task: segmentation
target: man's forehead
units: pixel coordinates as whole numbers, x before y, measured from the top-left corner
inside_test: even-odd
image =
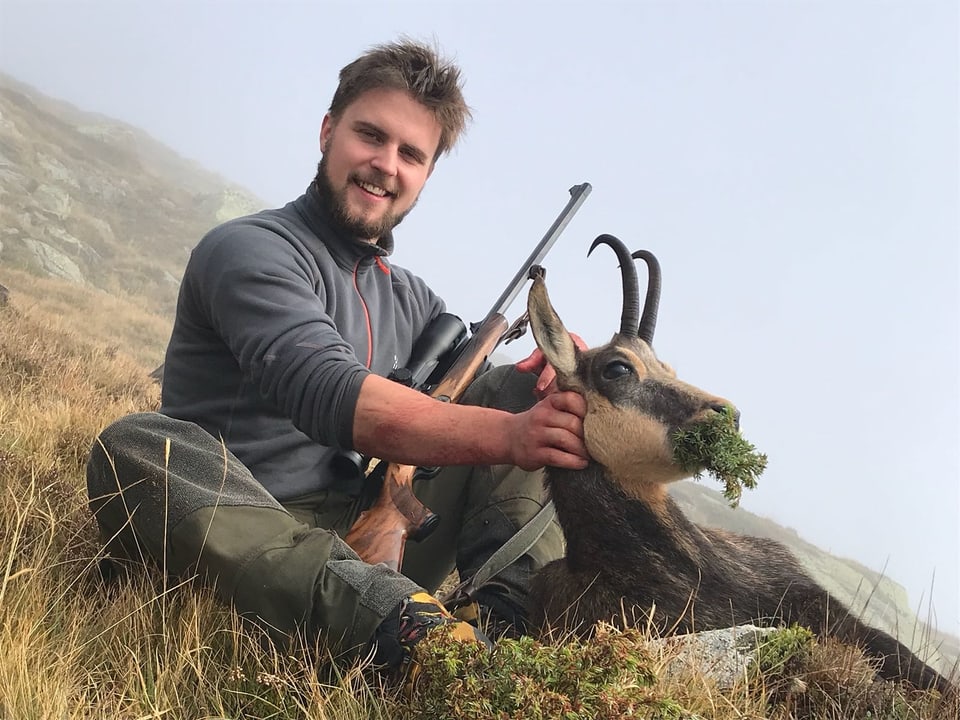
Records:
[[[388,117],[395,117],[399,113],[405,115],[418,115],[432,123],[439,124],[432,110],[407,91],[388,87],[379,87],[365,90],[344,107],[341,115],[373,114]]]

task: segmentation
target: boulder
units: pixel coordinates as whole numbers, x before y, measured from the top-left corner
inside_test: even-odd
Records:
[[[686,668],[694,669],[696,674],[712,678],[720,689],[730,689],[746,676],[755,659],[757,648],[769,634],[776,631],[772,628],[763,628],[751,625],[744,625],[735,627],[669,637],[656,641],[675,655],[663,670],[667,675],[675,674]]]
[[[66,279],[81,284],[86,283],[82,272],[75,262],[63,253],[47,243],[30,238],[26,238],[22,241],[43,270],[49,275]]]

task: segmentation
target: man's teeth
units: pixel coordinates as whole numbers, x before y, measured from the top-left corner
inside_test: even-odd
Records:
[[[375,195],[382,197],[386,196],[388,192],[382,188],[362,181],[358,181],[358,185],[363,189],[368,192]]]

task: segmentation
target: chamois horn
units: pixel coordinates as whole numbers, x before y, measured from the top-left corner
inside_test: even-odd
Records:
[[[632,259],[642,258],[646,263],[648,270],[648,281],[642,316],[638,329],[638,337],[645,341],[648,345],[652,345],[653,338],[656,325],[661,288],[661,272],[659,262],[653,254],[646,250],[637,250],[631,254]]]
[[[628,337],[637,337],[639,310],[639,293],[636,269],[630,252],[622,242],[614,236],[607,234],[602,234],[595,239],[588,252],[588,257],[598,245],[605,244],[611,247],[615,252],[620,262],[623,293],[623,302],[619,334]]]

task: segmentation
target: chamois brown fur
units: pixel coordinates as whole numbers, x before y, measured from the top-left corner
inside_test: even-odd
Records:
[[[806,573],[789,549],[774,541],[700,527],[689,520],[667,493],[667,483],[689,476],[674,464],[670,435],[674,430],[707,417],[730,403],[677,380],[672,370],[655,358],[651,346],[659,289],[659,266],[649,253],[640,252],[650,267],[649,289],[638,334],[636,276],[631,255],[615,237],[602,236],[593,244],[608,244],[617,252],[623,273],[624,307],[621,329],[608,345],[582,352],[576,348],[551,305],[541,277],[535,279],[528,305],[531,325],[539,347],[557,371],[559,387],[579,391],[586,397],[585,440],[593,460],[584,471],[547,468],[546,483],[567,541],[566,557],[548,564],[536,576],[532,591],[531,620],[545,630],[557,629],[587,636],[599,620],[619,625],[652,623],[661,632],[702,631],[749,623],[772,625],[795,623],[861,648],[878,662],[878,673],[882,678],[907,680],[916,687],[955,692],[956,688],[890,635],[864,624]]]

